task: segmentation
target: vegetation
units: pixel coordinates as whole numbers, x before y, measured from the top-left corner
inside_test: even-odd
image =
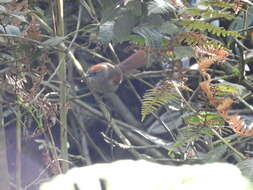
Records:
[[[84,165],[96,162],[105,162],[122,158],[144,159],[172,164],[197,163],[224,161],[236,164],[252,179],[252,143],[253,127],[252,110],[252,83],[253,39],[252,35],[253,13],[253,5],[250,1],[242,0],[221,1],[215,0],[202,1],[198,4],[194,4],[190,1],[158,0],[90,0],[68,1],[56,0],[52,1],[38,0],[0,0],[0,61],[0,105],[0,187],[22,189],[36,189],[39,184],[48,177],[67,171],[69,167]],[[92,93],[85,83],[85,72],[89,66],[105,61],[117,64],[138,49],[143,49],[147,52],[148,60],[146,67],[128,75],[116,93],[100,95]]]

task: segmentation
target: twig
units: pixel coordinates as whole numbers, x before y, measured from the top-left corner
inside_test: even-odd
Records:
[[[81,5],[79,5],[78,18],[76,29],[74,32],[75,32],[74,35],[74,36],[69,45],[68,48],[70,50],[78,35],[79,30],[81,21],[82,9]]]
[[[241,153],[238,151],[225,140],[216,130],[212,129],[211,128],[212,131],[215,135],[217,137],[227,146],[229,147],[227,148],[229,148],[236,154],[241,158],[244,159],[246,159],[246,156],[245,156]]]

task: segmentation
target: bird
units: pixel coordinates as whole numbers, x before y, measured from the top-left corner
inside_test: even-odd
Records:
[[[128,73],[138,68],[145,66],[147,61],[147,58],[145,50],[139,49],[141,50],[138,50],[126,59],[118,64],[116,65],[106,62],[99,63],[90,67],[87,71],[86,74],[86,80],[87,84],[91,90],[97,93],[104,93],[115,92],[118,88],[121,83],[122,83],[124,74]]]

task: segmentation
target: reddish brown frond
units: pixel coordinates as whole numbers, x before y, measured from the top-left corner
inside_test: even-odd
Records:
[[[206,71],[205,70],[211,66],[211,65],[215,63],[216,59],[217,58],[211,57],[204,57],[200,59],[199,59],[198,63],[199,67],[199,71],[202,73]]]
[[[212,101],[214,98],[213,94],[210,87],[210,81],[208,80],[206,81],[204,81],[200,83],[200,86],[202,90],[203,90],[207,97],[209,101]]]
[[[186,43],[187,45],[196,46],[196,45],[200,46],[204,46],[207,42],[204,36],[203,35],[196,32],[190,31],[186,31],[188,32],[181,32],[178,36],[177,34],[177,38],[176,38],[179,44],[182,43]]]
[[[234,115],[227,117],[227,122],[229,123],[229,127],[239,136],[252,136],[253,134],[253,128],[249,127],[248,129],[246,126],[244,120],[240,119],[239,116],[235,115]],[[252,124],[253,123],[249,124],[252,125]]]
[[[234,101],[230,98],[222,98],[222,100],[220,104],[216,107],[217,111],[221,113],[227,112],[228,110],[231,106],[233,102]]]
[[[246,3],[240,0],[234,0],[234,3],[235,5],[233,9],[236,14],[238,14],[238,13],[242,8],[242,6]]]
[[[219,48],[211,46],[197,46],[193,49],[195,49],[196,55],[198,55],[200,58],[197,63],[198,63],[199,67],[199,70],[201,73],[205,73],[205,70],[211,66],[213,64],[217,62],[224,62],[229,54],[225,49],[221,47]]]
[[[216,61],[222,62],[225,61],[225,60],[229,54],[229,52],[224,49],[226,48],[220,47],[218,48],[211,45],[209,46],[197,46],[194,48],[197,55],[201,56],[205,56],[214,57]]]
[[[31,20],[28,27],[23,31],[23,35],[26,37],[30,38],[31,39],[40,41],[42,39],[40,31],[39,24],[38,25],[37,21],[33,15],[31,18]]]

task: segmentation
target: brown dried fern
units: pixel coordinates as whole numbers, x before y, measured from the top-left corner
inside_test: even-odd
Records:
[[[253,127],[251,127],[253,124],[252,122],[247,128],[244,121],[245,120],[240,119],[238,115],[234,114],[235,115],[229,115],[228,112],[233,102],[233,101],[230,97],[226,98],[220,97],[215,97],[214,91],[211,90],[210,80],[206,80],[208,81],[201,82],[200,85],[201,88],[206,95],[211,105],[214,106],[218,113],[229,125],[228,127],[232,129],[238,136],[252,136],[253,134]]]

